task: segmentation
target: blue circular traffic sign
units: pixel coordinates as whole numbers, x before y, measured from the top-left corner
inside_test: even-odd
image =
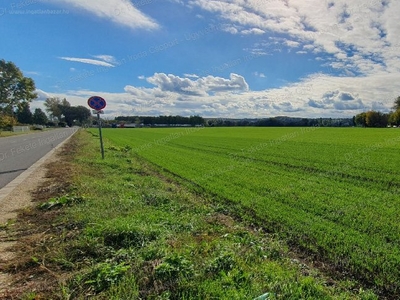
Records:
[[[93,109],[98,111],[104,109],[106,106],[106,101],[101,97],[97,96],[93,96],[88,99],[88,105]]]

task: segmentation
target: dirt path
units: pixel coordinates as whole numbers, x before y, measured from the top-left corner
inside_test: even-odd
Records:
[[[7,229],[7,228],[13,224],[18,214],[18,212],[33,205],[31,193],[36,190],[48,180],[46,177],[47,171],[47,166],[51,163],[56,162],[60,150],[55,150],[48,159],[47,158],[45,163],[37,167],[33,173],[20,184],[5,198],[0,203],[0,298],[1,298],[6,289],[10,287],[11,283],[11,275],[2,272],[4,266],[15,257],[15,253],[11,249],[17,242],[16,238],[11,235]]]

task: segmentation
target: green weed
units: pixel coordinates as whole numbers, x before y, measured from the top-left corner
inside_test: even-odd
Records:
[[[64,206],[71,205],[83,202],[84,198],[80,196],[77,196],[65,195],[60,197],[52,198],[48,201],[39,205],[39,208],[43,210],[48,210],[56,208],[60,208]]]
[[[117,284],[123,277],[128,271],[130,267],[123,263],[117,264],[110,262],[104,262],[96,265],[88,272],[83,274],[77,275],[71,280],[69,286],[69,290],[73,290],[77,293],[96,294],[108,289],[112,286]]]

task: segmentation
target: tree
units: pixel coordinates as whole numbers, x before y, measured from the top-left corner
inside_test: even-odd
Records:
[[[65,122],[66,122],[68,126],[72,126],[75,120],[76,121],[77,121],[81,123],[81,124],[87,120],[91,115],[91,114],[90,110],[83,106],[76,106],[78,107],[70,106],[65,106],[67,107],[63,107],[62,112],[65,117]]]
[[[52,119],[57,118],[58,121],[61,121],[61,115],[64,115],[63,110],[71,106],[70,104],[65,98],[61,100],[57,97],[53,97],[51,98],[47,98],[44,104],[45,108],[45,109],[49,114],[51,118]]]
[[[388,122],[392,125],[400,125],[400,109],[399,109],[395,111],[390,114]]]
[[[384,114],[380,112],[374,111],[369,111],[367,112],[366,113],[366,119],[365,117],[366,125],[369,127],[386,127],[388,123],[389,114]]]
[[[24,124],[32,124],[33,120],[33,116],[28,102],[26,102],[19,107],[16,114],[18,122]]]
[[[398,110],[400,109],[400,96],[399,96],[395,99],[393,109],[397,111]]]
[[[197,115],[193,116],[190,116],[189,121],[189,122],[192,126],[199,125],[204,125],[205,122],[203,118]]]
[[[21,108],[23,104],[30,102],[38,96],[34,91],[36,90],[34,82],[31,78],[24,77],[22,73],[16,65],[12,62],[7,62],[4,60],[0,60],[0,110],[4,112],[9,115],[12,115],[15,109]]]
[[[354,119],[356,126],[360,126],[365,127],[366,125],[366,114],[364,111],[363,113],[357,114]]]
[[[399,125],[400,123],[400,96],[395,99],[393,109],[395,109],[395,112],[391,113],[389,118],[389,122],[392,124]]]
[[[4,114],[6,113],[0,112],[0,128],[12,129],[10,128],[18,123],[17,122],[15,118],[12,116]]]
[[[88,120],[91,116],[91,111],[87,108],[83,106],[77,106],[76,109],[76,120],[80,122],[81,124]]]
[[[39,125],[45,125],[48,121],[48,119],[46,115],[40,108],[36,108],[33,115],[33,123]]]

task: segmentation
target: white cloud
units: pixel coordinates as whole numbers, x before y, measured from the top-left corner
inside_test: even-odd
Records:
[[[144,14],[133,5],[131,1],[125,0],[84,0],[86,1],[78,0],[52,0],[51,3],[62,3],[75,8],[84,10],[101,18],[107,19],[117,24],[134,29],[151,29],[149,30],[157,29],[159,26],[154,20]]]
[[[288,47],[295,48],[299,47],[300,43],[295,41],[290,40],[286,40],[285,43]]]
[[[228,91],[235,92],[247,91],[249,87],[247,83],[243,77],[232,72],[229,79],[221,78],[222,77],[209,76],[198,78],[194,80],[187,78],[182,78],[172,74],[156,73],[152,76],[147,78],[148,82],[156,86],[163,91],[173,92],[181,94],[185,96],[205,96],[214,93],[224,92]]]
[[[115,58],[113,56],[109,55],[97,55],[93,56],[93,57],[103,61],[107,62],[111,64],[116,64],[117,62]]]
[[[400,10],[400,1],[392,1],[388,2],[356,0],[351,1],[333,0],[329,4],[325,1],[314,0],[306,1],[292,1],[270,0],[265,3],[259,0],[232,0],[189,0],[190,6],[196,6],[220,16],[231,33],[244,32],[248,34],[255,34],[263,32],[272,32],[283,37],[273,38],[266,42],[255,44],[253,48],[247,48],[249,52],[266,54],[276,51],[281,51],[282,44],[288,47],[303,47],[303,51],[298,51],[297,54],[304,54],[304,51],[311,51],[315,53],[324,53],[331,56],[334,60],[329,63],[332,68],[341,69],[345,74],[356,73],[366,75],[381,71],[400,72],[400,37],[398,33],[400,29],[400,23],[395,20]]]
[[[61,57],[59,58],[65,60],[69,61],[78,62],[88,64],[101,66],[108,67],[114,67],[114,65],[110,63],[104,61],[91,59],[83,58],[65,57]]]
[[[163,115],[167,114],[190,115],[197,114],[207,117],[232,117],[239,118],[280,116],[282,115],[302,117],[351,117],[358,113],[372,109],[383,111],[389,111],[400,88],[400,73],[395,76],[386,72],[382,72],[366,77],[337,77],[324,74],[314,74],[296,83],[277,88],[252,92],[249,88],[244,77],[232,73],[229,78],[207,76],[194,79],[180,77],[172,74],[156,73],[152,76],[145,79],[155,87],[148,88],[126,85],[122,93],[109,93],[101,91],[72,91],[62,94],[56,94],[38,90],[39,100],[32,103],[32,107],[38,107],[48,97],[55,97],[66,98],[73,105],[86,105],[88,97],[95,95],[102,96],[107,102],[105,117],[111,117],[121,115]],[[395,83],[387,85],[389,81]]]
[[[24,74],[29,75],[34,75],[38,76],[42,74],[41,73],[34,71],[23,71]]]
[[[257,28],[253,28],[249,29],[243,30],[240,32],[243,34],[255,34],[260,35],[265,33],[265,31],[261,29]]]
[[[199,78],[199,76],[195,74],[186,74],[185,72],[184,76],[190,78],[195,78],[195,79]]]
[[[257,76],[255,77],[266,78],[265,74],[261,72],[254,72],[253,75]]]
[[[44,101],[48,98],[50,97],[49,94],[44,91],[40,89],[36,89],[37,99],[32,103],[35,103],[35,101]]]

